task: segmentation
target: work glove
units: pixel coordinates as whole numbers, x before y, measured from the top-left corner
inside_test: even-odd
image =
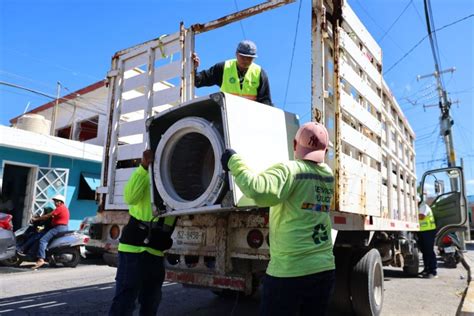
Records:
[[[229,171],[228,164],[228,163],[230,159],[236,152],[232,149],[225,149],[221,157],[221,162],[222,166],[225,171]]]

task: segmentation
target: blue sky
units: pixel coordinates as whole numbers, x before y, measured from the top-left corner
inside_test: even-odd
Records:
[[[253,0],[203,0],[145,1],[71,0],[67,1],[51,0],[0,0],[0,81],[6,81],[55,95],[57,80],[65,87],[62,94],[74,91],[104,78],[110,66],[111,56],[117,51],[163,35],[179,31],[179,21],[184,21],[185,26],[209,21],[260,2]],[[310,102],[310,10],[311,0],[302,1],[291,77],[289,73],[292,50],[295,39],[299,2],[271,11],[196,37],[196,50],[201,56],[201,69],[234,56],[236,43],[245,37],[258,43],[258,62],[267,72],[270,79],[273,101],[279,107],[298,114],[303,122],[309,120]],[[444,166],[445,148],[439,134],[439,109],[435,107],[423,109],[423,105],[437,104],[433,78],[417,81],[417,75],[433,73],[434,67],[429,41],[426,39],[384,76],[395,95],[417,135],[417,172],[419,176],[427,169]],[[443,79],[452,100],[459,100],[459,104],[454,104],[451,111],[454,121],[454,143],[458,157],[464,157],[468,192],[474,195],[474,124],[473,101],[474,17],[437,32],[442,70],[455,66],[457,70],[452,74],[446,74]],[[350,5],[382,48],[385,72],[426,35],[423,0],[349,0]],[[30,109],[48,102],[47,98],[0,85],[0,124],[8,125],[9,119],[23,113],[28,103]],[[435,26],[439,28],[474,13],[474,0],[431,0]],[[200,95],[214,90],[197,90]],[[286,105],[284,101],[287,87],[288,91]]]

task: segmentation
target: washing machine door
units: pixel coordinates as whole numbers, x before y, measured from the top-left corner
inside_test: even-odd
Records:
[[[232,179],[222,168],[220,159],[225,148],[231,148],[244,157],[249,167],[256,172],[261,172],[275,163],[293,159],[293,139],[298,127],[297,115],[282,110],[236,96],[223,93],[217,93],[205,97],[199,98],[171,109],[149,120],[148,125],[149,142],[155,154],[152,180],[154,187],[154,200],[159,209],[165,212],[171,212],[175,215],[208,212],[215,212],[240,208],[251,208],[256,206],[254,201],[245,197]]]

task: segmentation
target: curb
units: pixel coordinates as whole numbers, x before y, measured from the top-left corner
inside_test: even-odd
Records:
[[[468,273],[468,284],[465,292],[464,293],[464,297],[462,298],[461,305],[459,311],[456,315],[463,316],[474,315],[474,282],[470,280],[470,271],[467,269],[474,265],[474,262],[469,258],[467,256],[463,256],[467,267],[463,264],[466,269]]]

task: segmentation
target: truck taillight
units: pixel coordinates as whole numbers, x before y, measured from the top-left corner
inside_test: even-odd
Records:
[[[114,240],[115,240],[119,237],[120,233],[120,229],[118,225],[113,225],[110,229],[109,234],[110,238]]]
[[[448,246],[452,244],[453,240],[452,240],[451,236],[447,235],[443,237],[442,240],[442,244],[444,245],[448,245]]]
[[[260,230],[254,229],[250,231],[247,236],[247,242],[250,247],[255,249],[261,247],[264,241],[264,237],[263,233]]]
[[[13,228],[11,220],[12,219],[12,215],[8,214],[5,214],[5,216],[0,218],[0,228],[6,229],[9,230],[13,230]]]

